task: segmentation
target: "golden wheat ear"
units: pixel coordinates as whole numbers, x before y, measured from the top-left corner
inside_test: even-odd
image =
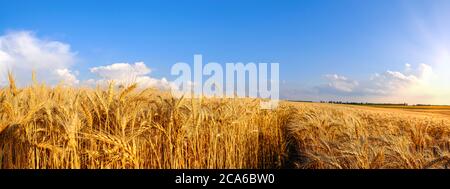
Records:
[[[16,86],[15,78],[14,77],[12,72],[10,71],[8,71],[8,72],[9,88],[11,93],[12,93],[13,96],[17,96],[19,92]]]
[[[34,69],[32,72],[32,86],[37,86],[38,83],[36,75],[36,71]]]
[[[137,83],[135,83],[131,85],[126,88],[121,92],[119,96],[119,100],[123,100],[126,96],[137,88]]]

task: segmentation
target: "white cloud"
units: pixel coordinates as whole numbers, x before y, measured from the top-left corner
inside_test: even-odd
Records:
[[[419,81],[419,78],[414,75],[406,75],[403,73],[396,71],[387,71],[379,75],[378,73],[373,75],[370,79],[370,85],[365,87],[368,87],[364,90],[368,92],[373,92],[377,93],[384,94],[391,92],[395,92],[396,90],[406,88],[410,86],[411,85],[413,85]]]
[[[152,87],[160,89],[169,89],[174,85],[165,78],[159,79],[153,78],[148,75],[151,71],[143,62],[137,62],[133,64],[125,63],[116,63],[109,65],[90,68],[91,72],[98,75],[101,79],[96,80],[92,79],[85,81],[85,84],[92,85],[104,85],[108,83],[113,80],[119,85],[127,85],[133,83],[137,83],[139,87],[145,88]]]
[[[319,87],[317,95],[327,99],[335,98],[345,101],[351,101],[355,99],[360,99],[357,101],[384,102],[401,103],[406,102],[411,103],[450,104],[448,97],[450,94],[448,83],[445,84],[441,81],[447,81],[443,75],[439,74],[429,65],[425,64],[421,64],[416,67],[406,63],[404,71],[396,71],[388,70],[382,73],[375,73],[369,78],[356,81],[336,74],[325,75],[328,81],[327,85]]]
[[[58,69],[56,70],[55,71],[56,75],[59,76],[60,80],[64,83],[63,84],[71,85],[71,86],[79,84],[79,80],[77,80],[76,75],[71,71],[67,69]]]
[[[109,65],[90,68],[90,72],[97,74],[101,77],[107,79],[114,79],[121,80],[130,79],[130,77],[136,77],[146,75],[150,73],[151,69],[147,67],[144,63],[145,62],[137,62],[133,64],[123,63],[116,63]]]
[[[328,81],[327,88],[335,90],[341,92],[354,93],[352,94],[365,96],[372,95],[382,95],[397,94],[423,85],[427,85],[430,81],[436,77],[431,66],[424,64],[419,65],[417,69],[413,69],[410,64],[405,64],[405,71],[402,72],[398,71],[393,71],[389,70],[380,74],[381,73],[376,73],[371,76],[368,80],[362,80],[360,81],[352,80],[344,76],[333,74],[325,75]]]
[[[413,69],[410,64],[405,64],[405,72],[393,71],[389,70],[381,74],[376,73],[371,77],[369,82],[366,85],[364,91],[369,93],[380,94],[389,94],[398,93],[401,91],[407,90],[417,86],[425,84],[430,79],[434,77],[433,71],[430,65],[424,64],[419,65],[418,69]]]
[[[163,89],[169,89],[172,84],[164,78],[160,79],[153,78],[149,76],[151,69],[142,62],[137,62],[133,64],[125,63],[116,63],[105,66],[94,67],[89,70],[100,77],[97,79],[91,79],[80,82],[77,78],[78,72],[69,69],[76,62],[76,53],[70,50],[70,45],[62,42],[38,38],[33,32],[25,31],[8,32],[0,38],[0,84],[7,85],[7,71],[13,71],[17,81],[20,85],[24,85],[30,83],[32,70],[36,72],[39,81],[44,81],[49,84],[56,84],[60,82],[67,85],[77,85],[81,83],[91,85],[102,84],[106,84],[111,80],[115,80],[117,84],[127,84],[136,82],[141,88],[152,87]]]
[[[352,92],[355,88],[359,86],[359,84],[357,81],[351,80],[343,76],[342,76],[335,74],[329,74],[324,77],[329,81],[328,86],[328,87],[341,92]]]
[[[423,80],[431,79],[437,75],[433,72],[433,68],[429,65],[425,64],[420,64],[419,68],[418,69],[418,76]]]
[[[10,32],[0,37],[0,84],[5,84],[7,80],[6,75],[8,71],[12,71],[14,74],[19,84],[25,84],[30,82],[31,74],[33,70],[35,70],[39,80],[45,81],[48,83],[55,83],[68,76],[70,66],[75,62],[76,53],[71,51],[70,45],[58,41],[54,41],[38,38],[34,33],[27,31],[17,31],[15,32]],[[66,70],[66,73],[59,72],[54,70]],[[77,81],[73,77],[71,81]]]
[[[7,53],[0,50],[0,61],[2,64],[5,63],[13,61],[13,60]]]

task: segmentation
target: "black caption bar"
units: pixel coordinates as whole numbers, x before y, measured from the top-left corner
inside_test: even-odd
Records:
[[[237,187],[241,188],[267,186],[266,187],[315,185],[316,186],[349,186],[360,182],[374,186],[392,186],[393,182],[400,186],[411,185],[415,185],[422,182],[428,186],[429,184],[446,183],[450,178],[450,171],[444,170],[292,170],[289,169],[285,170],[0,170],[0,180],[3,182],[10,182],[16,185],[29,184],[34,186],[41,184],[46,187],[49,183],[61,183],[75,187],[96,186],[102,187],[111,186],[128,186],[126,187],[151,186],[156,185],[161,186],[165,186],[207,188],[221,186],[228,188],[233,188]]]

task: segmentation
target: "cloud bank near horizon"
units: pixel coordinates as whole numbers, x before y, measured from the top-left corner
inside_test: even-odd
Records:
[[[10,32],[0,37],[0,84],[5,85],[7,82],[7,76],[8,71],[12,71],[15,75],[18,83],[24,85],[30,80],[32,71],[35,71],[44,81],[52,83],[62,80],[66,81],[69,84],[78,84],[75,73],[74,73],[68,69],[76,62],[76,52],[73,52],[68,44],[57,41],[53,41],[37,38],[34,33],[27,31],[18,31],[16,32]]]
[[[366,78],[356,80],[349,77],[338,74],[327,74],[323,76],[324,80],[323,84],[311,88],[292,90],[286,89],[285,97],[291,99],[295,99],[294,94],[300,94],[300,99],[317,101],[322,100],[345,101],[364,102],[387,103],[400,103],[423,104],[450,104],[448,97],[450,94],[449,86],[444,81],[447,77],[436,71],[431,65],[425,64],[419,64],[416,68],[409,64],[405,64],[403,71],[394,71],[390,70],[380,73],[374,73]]]
[[[125,63],[113,63],[109,65],[93,67],[89,69],[91,73],[95,74],[99,77],[81,81],[77,78],[79,71],[71,69],[77,62],[77,53],[72,50],[69,44],[58,41],[44,39],[37,37],[35,33],[28,31],[12,31],[0,37],[0,85],[8,85],[7,74],[10,70],[14,74],[19,85],[28,85],[31,81],[31,73],[35,71],[39,81],[44,81],[48,84],[53,85],[60,83],[71,86],[80,85],[103,85],[109,83],[112,79],[119,85],[126,85],[135,82],[141,87],[152,87],[166,89],[170,88],[170,82],[166,78],[158,79],[149,76],[151,69],[142,62],[137,62],[133,64]]]
[[[168,90],[172,88],[172,83],[165,78],[160,79],[156,79],[149,76],[152,70],[143,63],[145,62],[137,62],[133,64],[125,63],[114,63],[110,65],[94,67],[90,68],[90,72],[98,75],[102,79],[90,79],[85,81],[84,83],[90,85],[104,85],[108,83],[113,80],[118,85],[123,85],[125,86],[136,82],[138,86],[144,88],[153,87],[155,88]]]

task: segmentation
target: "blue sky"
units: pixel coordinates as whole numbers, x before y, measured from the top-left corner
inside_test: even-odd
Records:
[[[80,82],[98,77],[90,68],[120,63],[144,62],[146,66],[152,70],[150,75],[153,79],[165,77],[171,80],[170,69],[173,64],[180,61],[192,63],[194,54],[202,54],[205,62],[212,61],[221,63],[232,62],[280,62],[281,96],[286,98],[308,100],[380,101],[422,103],[450,103],[443,97],[449,94],[444,81],[448,78],[442,70],[448,69],[447,45],[450,40],[450,2],[434,0],[305,0],[290,1],[248,0],[240,1],[234,0],[150,1],[78,0],[74,1],[38,0],[16,0],[12,1],[0,0],[0,35],[6,36],[25,31],[33,38],[41,41],[40,45],[54,40],[70,46],[69,54],[71,62],[60,68],[70,69]],[[444,84],[437,85],[436,79]],[[3,50],[5,55],[11,51]]]

